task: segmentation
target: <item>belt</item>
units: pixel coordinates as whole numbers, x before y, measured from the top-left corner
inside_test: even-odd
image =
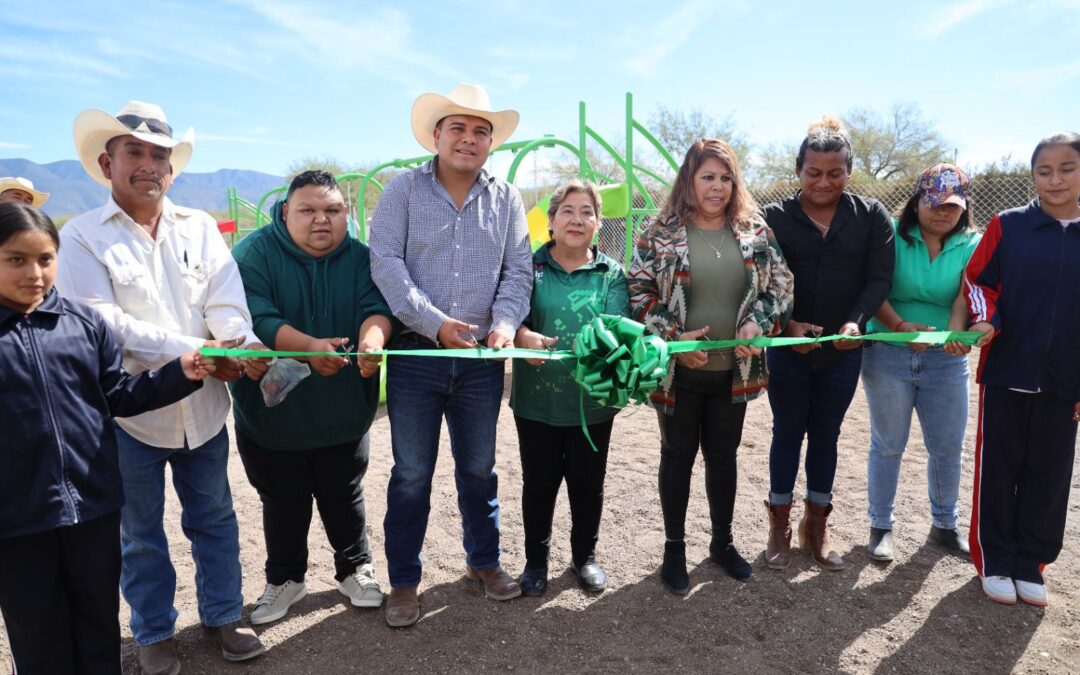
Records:
[[[431,347],[439,348],[439,345],[434,341],[419,333],[412,331],[405,331],[400,334],[399,339],[402,340],[409,340],[418,342]]]

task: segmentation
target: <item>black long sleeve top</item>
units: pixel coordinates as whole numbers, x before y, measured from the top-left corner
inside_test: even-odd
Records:
[[[793,320],[812,323],[823,328],[826,335],[836,333],[843,324],[854,321],[862,331],[890,293],[895,262],[894,233],[889,214],[879,201],[844,192],[827,233],[823,236],[803,209],[797,192],[793,197],[764,207],[764,217],[775,235],[795,279]],[[829,342],[823,348],[806,354],[816,368],[832,362],[842,355]]]

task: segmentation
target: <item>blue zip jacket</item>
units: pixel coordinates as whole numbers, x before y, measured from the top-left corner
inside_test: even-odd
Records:
[[[123,370],[121,352],[104,320],[88,306],[65,299],[53,288],[40,305],[27,315],[0,305],[0,535],[1,539],[31,534],[98,518],[121,508],[123,497],[116,442],[110,418],[134,415],[174,403],[202,386],[185,378],[178,358],[157,371],[149,371],[133,376]]]
[[[1042,211],[1037,199],[1026,206],[1002,212],[991,220],[979,245],[971,257],[965,273],[965,290],[973,323],[988,320],[998,331],[989,347],[981,350],[978,377],[981,384],[1050,393],[1072,402],[1080,401],[1080,351],[1076,346],[1080,328],[1080,223],[1074,222],[1065,227],[1058,220]]]

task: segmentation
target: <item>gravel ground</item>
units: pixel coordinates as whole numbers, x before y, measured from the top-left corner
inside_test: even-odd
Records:
[[[708,517],[700,460],[695,475],[687,526],[692,591],[685,597],[671,596],[658,582],[663,536],[656,486],[659,442],[655,412],[636,406],[618,415],[612,439],[599,557],[609,576],[609,591],[593,597],[582,594],[569,567],[569,520],[564,490],[557,510],[548,596],[498,603],[484,599],[479,587],[466,580],[450,455],[444,429],[425,550],[425,577],[421,589],[422,620],[411,629],[393,630],[384,625],[381,610],[358,610],[346,604],[333,579],[332,553],[317,518],[310,535],[309,595],[281,621],[258,629],[268,653],[249,664],[228,664],[204,641],[195,608],[194,571],[174,496],[169,497],[166,525],[178,571],[178,636],[185,673],[299,673],[497,671],[655,672],[675,669],[696,672],[1067,672],[1080,670],[1080,547],[1076,535],[1080,493],[1075,476],[1064,552],[1046,574],[1052,602],[1048,608],[994,605],[983,596],[971,562],[944,554],[926,540],[930,522],[925,478],[926,454],[917,429],[913,431],[897,498],[896,561],[886,566],[868,559],[865,474],[869,432],[865,398],[858,392],[842,432],[832,525],[833,537],[849,566],[841,572],[821,572],[802,551],[785,572],[767,570],[762,555],[767,535],[767,514],[761,502],[767,494],[771,414],[764,399],[749,405],[739,462],[739,490],[734,527],[737,545],[756,570],[749,583],[734,582],[708,560]],[[507,407],[500,418],[497,467],[501,480],[503,564],[515,576],[523,566],[519,462],[512,413]],[[229,469],[240,528],[246,611],[262,591],[264,554],[259,501],[235,455]],[[382,533],[386,489],[391,461],[388,419],[381,415],[372,428],[372,463],[366,479],[370,536],[380,582],[388,591]],[[969,425],[962,489],[962,521],[966,530],[972,483],[973,416]],[[136,673],[135,650],[123,605],[125,672]],[[0,662],[7,661],[7,645],[0,631]]]

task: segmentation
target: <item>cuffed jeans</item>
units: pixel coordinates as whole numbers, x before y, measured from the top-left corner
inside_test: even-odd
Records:
[[[803,438],[807,440],[805,467],[808,499],[823,505],[830,502],[837,459],[837,444],[842,423],[857,386],[861,361],[861,348],[843,352],[835,361],[815,370],[809,355],[801,355],[789,348],[769,348],[766,353],[769,372],[768,400],[773,414],[773,436],[770,452],[770,502],[776,504],[790,503],[798,471]]]
[[[173,605],[176,579],[163,524],[164,506],[164,470],[167,463],[171,468],[174,487],[182,507],[181,524],[185,536],[189,539],[196,570],[195,579],[199,616],[203,624],[214,627],[240,620],[243,605],[237,521],[233,508],[227,472],[229,441],[225,427],[210,441],[196,448],[159,448],[142,443],[115,425],[125,500],[121,513],[122,572],[121,585],[125,599],[131,608],[130,628],[139,645],[151,644],[173,637],[178,613]]]
[[[902,457],[908,443],[913,409],[917,413],[928,455],[927,480],[933,526],[945,529],[955,529],[957,522],[962,453],[968,408],[968,362],[966,357],[950,355],[940,345],[917,352],[905,346],[868,342],[863,348],[862,378],[871,420],[871,439],[868,464],[868,514],[872,528],[892,529],[894,505]]]
[[[499,566],[499,505],[497,497],[497,476],[494,470],[496,429],[503,389],[505,367],[502,362],[478,359],[390,356],[387,370],[387,407],[390,421],[394,463],[389,481],[384,529],[389,580],[393,588],[417,587],[422,577],[421,552],[429,519],[431,486],[438,452],[441,423],[444,416],[449,430],[451,451],[455,461],[455,477],[467,565],[476,570]],[[428,348],[420,343],[405,341],[399,348]]]

